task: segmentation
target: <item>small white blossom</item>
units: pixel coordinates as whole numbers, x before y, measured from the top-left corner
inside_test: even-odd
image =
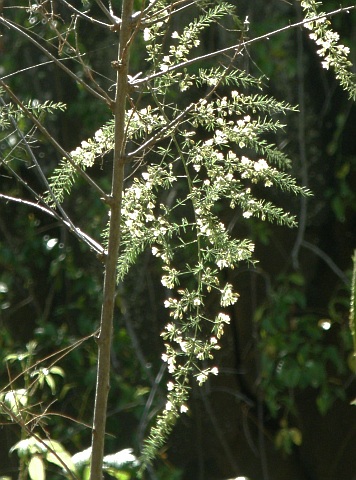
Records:
[[[205,372],[203,372],[197,376],[197,380],[199,385],[201,385],[207,380],[208,376]]]
[[[227,324],[230,324],[230,316],[224,313],[219,313],[217,318],[218,320]]]
[[[266,161],[263,159],[261,159],[256,162],[255,161],[254,167],[255,171],[260,172],[258,171],[262,171],[268,169],[268,165]]]
[[[151,33],[149,28],[145,28],[143,32],[143,37],[145,42],[148,42],[151,38]]]
[[[220,304],[224,307],[234,304],[238,299],[239,295],[238,294],[233,292],[232,289],[232,285],[230,284],[226,284],[225,288],[221,291],[221,297]]]
[[[226,259],[219,259],[217,262],[217,266],[221,269],[225,267],[228,267],[228,261],[227,263]]]

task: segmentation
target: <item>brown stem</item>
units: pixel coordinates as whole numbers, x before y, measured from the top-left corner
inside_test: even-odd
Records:
[[[114,108],[115,122],[115,142],[113,166],[112,189],[111,193],[112,199],[110,203],[111,210],[108,247],[108,251],[106,259],[100,332],[98,338],[98,365],[92,439],[92,450],[90,480],[100,480],[102,475],[108,395],[110,386],[110,357],[113,332],[113,318],[116,284],[117,262],[119,252],[122,197],[124,174],[126,136],[125,131],[125,112],[128,87],[127,77],[128,73],[129,51],[130,40],[132,32],[132,20],[133,0],[123,0],[122,9],[122,20],[119,46],[115,104]]]

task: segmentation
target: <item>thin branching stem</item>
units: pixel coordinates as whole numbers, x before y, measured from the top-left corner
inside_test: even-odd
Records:
[[[116,287],[117,265],[121,233],[121,212],[124,176],[126,133],[125,118],[128,87],[129,46],[132,33],[132,22],[133,0],[124,0],[122,7],[122,20],[118,56],[118,64],[114,113],[115,117],[114,148],[111,200],[110,205],[111,209],[107,257],[106,259],[100,332],[98,338],[98,361],[96,391],[94,411],[92,442],[92,450],[90,480],[97,480],[102,478],[102,471],[105,437],[108,395],[110,386],[110,358],[113,330],[113,318]]]
[[[14,102],[32,122],[63,157],[72,165],[76,172],[84,178],[88,184],[92,186],[99,194],[102,198],[106,199],[106,194],[91,178],[91,177],[74,162],[71,157],[61,146],[48,131],[43,125],[31,112],[12,91],[5,82],[0,79],[0,84]]]
[[[0,23],[18,33],[24,37],[36,46],[40,50],[49,58],[61,69],[66,73],[74,80],[80,84],[90,93],[95,97],[105,102],[110,106],[112,102],[111,98],[107,94],[105,98],[98,92],[89,85],[81,78],[77,75],[69,68],[65,66],[62,62],[49,52],[49,50],[44,47],[36,40],[30,35],[13,22],[6,19],[0,16]]]
[[[298,27],[311,22],[331,17],[343,12],[348,12],[356,7],[356,6],[349,6],[347,7],[343,7],[328,13],[299,21],[268,33],[233,45],[219,50],[216,50],[210,53],[195,57],[172,66],[166,69],[147,76],[138,78],[130,82],[131,85],[138,85],[146,83],[152,80],[168,74],[171,72],[184,68],[188,66],[233,51],[237,51],[248,45],[250,45],[259,41],[264,40],[288,30]]]

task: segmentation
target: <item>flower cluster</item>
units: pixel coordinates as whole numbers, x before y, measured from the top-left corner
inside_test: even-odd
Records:
[[[235,237],[233,229],[222,221],[221,212],[230,207],[244,220],[253,216],[291,226],[295,224],[294,217],[271,203],[260,199],[262,187],[257,190],[256,185],[268,188],[273,186],[299,194],[307,194],[306,190],[297,186],[295,180],[283,171],[291,164],[284,153],[263,138],[266,133],[270,135],[284,127],[276,117],[294,109],[288,104],[263,95],[252,93],[255,87],[260,88],[261,82],[236,68],[220,66],[200,70],[199,74],[183,69],[171,68],[187,60],[192,51],[199,46],[199,34],[224,14],[232,14],[231,6],[224,2],[197,2],[198,7],[204,5],[201,16],[179,32],[168,28],[166,2],[160,1],[151,3],[155,20],[149,27],[146,23],[143,33],[149,63],[153,68],[147,82],[148,89],[152,92],[151,107],[139,112],[131,111],[131,121],[138,135],[145,133],[150,150],[147,160],[148,166],[139,179],[133,180],[124,197],[122,245],[118,270],[125,273],[146,245],[161,265],[161,285],[167,289],[164,306],[168,314],[168,320],[161,333],[165,348],[162,358],[168,370],[167,397],[164,411],[158,418],[144,449],[144,457],[151,459],[180,414],[186,412],[191,378],[201,385],[218,372],[218,367],[211,363],[220,347],[219,342],[230,321],[229,315],[223,311],[238,301],[239,296],[233,285],[225,280],[223,270],[236,268],[243,262],[253,262],[254,244],[248,239]],[[203,85],[204,94],[201,99],[189,105],[183,110],[173,103],[172,98],[193,86],[199,88]],[[169,127],[170,136],[159,147],[157,133],[161,126]],[[233,85],[230,94],[219,92],[219,86]],[[159,196],[159,189],[169,190],[173,193]],[[215,294],[214,308],[206,300]],[[242,92],[248,86],[248,95]]]
[[[210,10],[204,15],[197,18],[186,26],[181,34],[175,30],[170,37],[178,43],[170,45],[168,54],[163,56],[160,68],[163,71],[167,71],[170,66],[186,61],[190,52],[194,47],[198,47],[200,45],[200,41],[199,37],[203,29],[207,28],[210,24],[226,14],[231,11],[231,7],[226,4],[224,5],[220,5]]]
[[[97,157],[101,157],[112,150],[114,146],[113,137],[113,127],[112,123],[103,127],[96,131],[93,138],[90,138],[81,142],[81,146],[79,146],[74,150],[70,152],[71,157],[76,164],[82,166],[83,168],[87,167],[91,167],[94,163]]]
[[[350,98],[356,99],[356,80],[355,75],[351,70],[352,64],[348,57],[350,51],[349,47],[339,43],[340,37],[338,33],[333,31],[330,26],[330,21],[324,16],[327,15],[323,12],[318,13],[318,6],[320,2],[313,0],[302,0],[301,5],[305,12],[306,19],[313,18],[315,19],[303,25],[312,32],[308,35],[316,44],[319,48],[316,53],[323,58],[322,67],[326,69],[333,68],[336,74],[336,78],[340,81],[341,86],[349,93]]]
[[[168,265],[172,256],[169,239],[180,227],[170,223],[167,217],[169,212],[164,205],[160,205],[160,212],[157,208],[157,201],[156,190],[164,188],[170,188],[177,179],[173,172],[171,163],[164,168],[160,165],[156,165],[148,166],[147,171],[142,172],[141,178],[135,178],[130,187],[124,190],[123,195],[123,202],[121,214],[122,228],[121,240],[122,252],[119,259],[118,268],[118,281],[121,281],[137,258],[138,254],[142,252],[147,245],[157,245],[152,248],[152,253],[157,257],[161,257]],[[169,274],[164,276],[167,286],[172,284],[174,276],[170,271]]]

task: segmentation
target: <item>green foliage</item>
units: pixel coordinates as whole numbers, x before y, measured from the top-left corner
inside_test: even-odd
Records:
[[[330,371],[334,375],[339,376],[345,372],[345,367],[337,345],[325,345],[324,326],[328,327],[325,321],[320,321],[316,315],[299,315],[297,311],[303,311],[305,307],[305,296],[303,292],[303,278],[299,275],[293,274],[281,280],[269,303],[259,309],[256,318],[260,334],[259,340],[261,377],[260,388],[272,416],[294,414],[294,391],[305,389],[311,387],[318,390],[316,402],[320,413],[325,414],[337,398],[344,398],[344,390],[330,383]]]
[[[45,401],[48,397],[47,390],[48,388],[53,396],[57,393],[57,376],[64,378],[64,372],[62,368],[54,364],[47,368],[43,367],[34,361],[37,354],[37,346],[36,342],[32,341],[26,345],[26,351],[10,354],[3,358],[5,363],[6,361],[10,372],[10,365],[16,363],[20,364],[20,372],[16,378],[17,381],[22,381],[22,388],[14,388],[16,384],[15,381],[11,381],[6,389],[1,392],[0,397],[0,413],[10,416],[10,419],[26,417],[30,412],[32,408],[36,406],[37,395],[39,392],[41,401]]]
[[[8,129],[9,127],[13,126],[13,121],[18,122],[25,117],[24,110],[19,106],[15,105],[11,102],[5,103],[5,100],[1,106],[0,104],[0,126],[2,130]],[[40,116],[46,113],[52,114],[56,111],[63,111],[66,109],[66,105],[61,102],[46,101],[41,103],[37,100],[29,100],[25,105],[24,103],[25,108],[32,113],[35,117],[40,118]],[[5,92],[1,87],[0,90],[0,97],[3,97]]]
[[[180,416],[188,411],[192,377],[200,386],[219,370],[212,362],[220,346],[220,340],[230,319],[227,309],[238,301],[239,295],[226,275],[227,270],[254,263],[254,243],[249,238],[226,225],[227,212],[236,214],[247,223],[251,217],[289,227],[297,226],[295,216],[271,200],[271,189],[301,195],[310,195],[309,190],[300,186],[286,171],[291,165],[290,158],[269,140],[284,130],[281,116],[297,111],[295,107],[264,94],[262,79],[253,77],[237,65],[236,56],[220,58],[218,67],[196,68],[202,34],[212,26],[221,27],[235,12],[234,6],[227,2],[196,1],[200,14],[194,20],[172,31],[170,20],[170,1],[150,1],[140,34],[146,51],[147,72],[130,79],[130,105],[125,118],[125,154],[127,173],[120,216],[121,240],[117,271],[117,284],[124,282],[144,251],[150,251],[160,268],[161,285],[167,290],[164,304],[168,318],[161,332],[165,350],[161,357],[169,373],[164,411],[158,417],[144,446],[140,465],[133,457],[129,463],[141,468],[140,474],[155,457]],[[272,415],[282,412],[285,417],[294,409],[293,390],[311,387],[320,389],[316,404],[324,414],[342,390],[329,387],[327,366],[342,374],[343,366],[335,346],[324,346],[322,332],[314,316],[295,315],[292,309],[303,309],[306,305],[300,276],[291,274],[277,289],[271,303],[258,311],[262,375],[260,387]],[[40,402],[48,401],[48,393],[56,394],[59,377],[64,378],[64,370],[54,364],[47,368],[32,362],[36,346],[29,344],[27,353],[7,355],[8,363],[20,361],[24,384],[4,390],[1,397],[2,414],[20,423],[23,433],[30,434],[21,422],[23,418],[39,422],[44,414],[32,415],[36,393]],[[61,160],[50,179],[51,193],[45,192],[43,198],[48,207],[59,207],[80,183],[78,173],[91,172],[111,156],[115,147],[115,121],[110,120]],[[84,479],[89,478],[88,460],[91,454],[87,450],[71,457],[59,442],[43,439],[36,434],[20,441],[11,449],[27,462],[28,473],[32,480],[44,480],[47,462],[61,468],[66,463],[68,476],[73,471]],[[337,44],[339,37],[329,29],[329,21],[313,20],[306,25],[312,30],[311,36],[321,47],[318,54],[324,58],[323,67],[333,66],[342,85],[355,99],[354,76],[349,72],[348,48]],[[104,458],[104,471],[113,477],[122,480],[134,478],[118,453]],[[276,445],[287,451],[302,441],[300,431],[284,422],[276,438]],[[23,110],[9,103],[2,106],[0,112],[1,127],[6,129],[23,118]],[[24,106],[38,118],[44,113],[64,109],[63,103],[46,102],[39,104],[30,102]],[[87,301],[80,292],[90,287],[93,294],[97,294],[96,287],[87,280],[78,283],[77,302],[57,310],[58,315]],[[68,270],[68,278],[78,273],[75,263],[69,259],[62,268],[60,256],[51,263],[50,274],[55,279],[61,268]],[[56,327],[44,324],[37,332],[38,338],[47,338],[56,333]],[[301,1],[309,19],[316,15],[316,2]],[[76,319],[83,330],[93,332],[85,315]],[[8,284],[6,279],[0,283],[0,294],[7,294]],[[69,49],[69,42],[59,35],[60,42]],[[355,325],[350,316],[350,325],[355,339]],[[108,229],[101,235],[108,244]],[[82,2],[85,8],[90,8],[90,2]],[[135,397],[131,386],[128,396]],[[216,308],[210,307],[212,297]],[[104,202],[110,206],[108,195]]]

